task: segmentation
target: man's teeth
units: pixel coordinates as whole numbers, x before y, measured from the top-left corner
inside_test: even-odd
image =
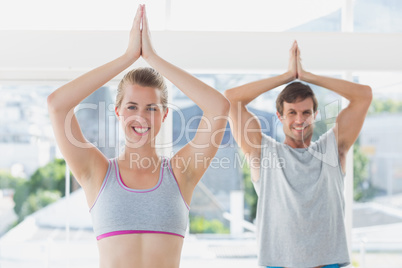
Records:
[[[306,127],[295,127],[296,130],[302,130]]]
[[[141,134],[146,132],[150,129],[146,128],[138,128],[134,127],[134,129],[137,133],[141,133]]]

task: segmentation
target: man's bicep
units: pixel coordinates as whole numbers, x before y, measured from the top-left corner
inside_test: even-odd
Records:
[[[351,102],[347,107],[340,112],[338,116],[336,121],[336,125],[334,131],[336,135],[338,146],[339,152],[346,153],[356,140],[361,130],[369,107],[370,103],[364,102],[357,102],[353,103]]]
[[[229,121],[232,133],[238,145],[242,150],[244,154],[250,154],[260,147],[261,143],[262,134],[261,129],[261,125],[257,117],[252,113],[245,107],[237,109],[231,109]]]

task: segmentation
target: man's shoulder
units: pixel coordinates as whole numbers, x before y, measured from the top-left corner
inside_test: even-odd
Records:
[[[261,144],[262,148],[263,147],[267,145],[275,145],[279,143],[277,140],[272,137],[266,134],[262,133]]]
[[[334,128],[330,128],[329,130],[320,135],[318,139],[310,145],[310,147],[319,146],[325,146],[325,147],[329,145],[329,143],[333,143],[336,144],[336,138],[334,130]]]

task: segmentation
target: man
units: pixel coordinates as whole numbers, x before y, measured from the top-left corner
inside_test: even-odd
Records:
[[[344,221],[344,198],[343,194],[346,157],[348,151],[356,140],[361,129],[372,98],[371,87],[338,79],[320,76],[307,72],[302,68],[299,47],[295,40],[290,51],[288,71],[281,75],[265,79],[227,90],[224,95],[231,101],[230,120],[232,132],[236,141],[247,158],[250,166],[253,183],[258,196],[257,213],[257,238],[259,254],[259,265],[269,267],[336,267],[345,266],[350,263],[348,253]],[[322,135],[318,141],[312,142],[313,124],[317,114],[317,101],[309,85],[298,82],[290,83],[279,95],[276,103],[278,119],[282,122],[285,136],[284,143],[280,143],[261,133],[261,126],[257,118],[245,106],[261,94],[296,79],[317,85],[333,91],[349,100],[349,105],[338,114],[335,126]],[[281,162],[280,166],[269,164]],[[278,161],[271,161],[274,157]]]

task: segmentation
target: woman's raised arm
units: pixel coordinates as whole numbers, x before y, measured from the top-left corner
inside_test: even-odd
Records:
[[[88,142],[83,135],[77,120],[74,114],[74,109],[80,102],[114,77],[134,63],[140,57],[141,51],[141,31],[140,26],[143,9],[143,6],[139,5],[130,34],[128,47],[125,53],[116,59],[97,68],[83,75],[64,85],[49,95],[47,100],[50,117],[58,146],[76,178],[83,188],[95,188],[86,186],[88,182],[93,186],[91,178],[103,179],[102,173],[106,173],[107,165],[107,160],[99,150],[93,145]]]
[[[227,117],[230,105],[228,100],[216,90],[204,83],[185,71],[162,59],[155,51],[152,46],[145,8],[144,7],[143,18],[142,43],[142,57],[155,69],[169,80],[201,108],[203,112],[200,124],[194,138],[190,141],[173,157],[172,162],[173,170],[179,182],[181,188],[184,193],[185,200],[189,203],[193,189],[199,181],[215,155],[223,137],[227,122]]]
[[[64,85],[48,96],[48,104],[50,112],[67,112],[79,104],[84,99],[95,91],[131,65],[140,57],[141,51],[141,34],[140,25],[143,6],[140,5],[137,11],[130,34],[128,47],[125,53],[116,59],[88,72],[83,75]]]

